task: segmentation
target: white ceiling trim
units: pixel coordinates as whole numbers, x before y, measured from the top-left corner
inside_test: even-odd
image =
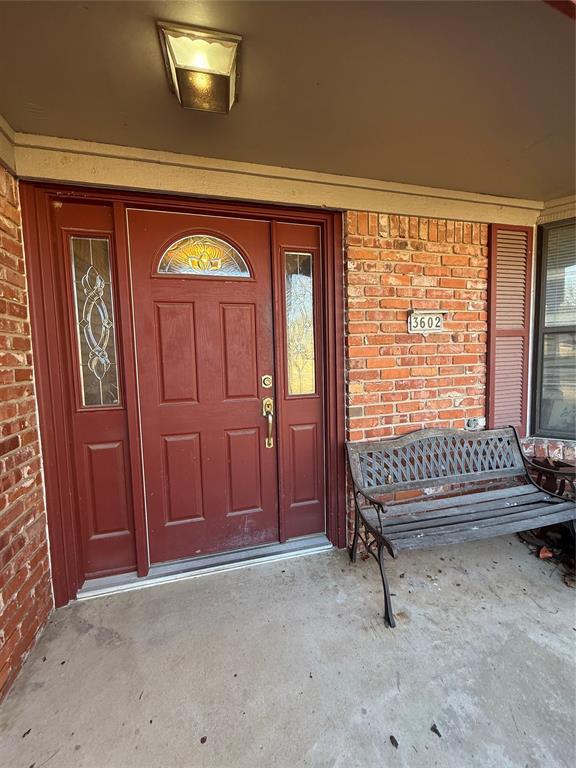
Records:
[[[10,146],[5,156],[0,143],[0,156],[21,178],[54,182],[111,187],[289,205],[348,210],[362,210],[475,221],[531,225],[536,222],[544,206],[542,201],[511,198],[337,175],[187,155],[15,132],[2,120],[0,124],[0,142],[3,136]]]
[[[541,224],[568,219],[576,218],[576,196],[568,196],[570,197],[559,198],[555,200],[551,200],[546,202],[537,223]]]

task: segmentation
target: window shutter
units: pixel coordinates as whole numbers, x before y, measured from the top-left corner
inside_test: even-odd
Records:
[[[526,435],[527,423],[529,336],[530,332],[530,296],[533,230],[529,227],[492,225],[490,242],[489,295],[488,395],[488,424],[490,428],[512,425],[517,428],[521,436]]]

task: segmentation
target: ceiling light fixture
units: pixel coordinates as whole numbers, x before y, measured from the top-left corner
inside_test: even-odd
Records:
[[[184,108],[228,114],[236,98],[237,88],[237,67],[238,49],[242,38],[240,36],[201,28],[177,26],[164,22],[157,22],[170,89],[177,97]]]

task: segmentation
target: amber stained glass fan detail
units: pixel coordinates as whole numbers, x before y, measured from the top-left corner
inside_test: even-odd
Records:
[[[251,274],[246,261],[235,247],[221,239],[211,235],[191,235],[175,241],[164,253],[158,267],[158,273],[163,274],[198,275],[216,277],[249,278]]]

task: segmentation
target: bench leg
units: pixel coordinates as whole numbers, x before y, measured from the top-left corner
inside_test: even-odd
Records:
[[[353,539],[351,547],[349,551],[350,560],[354,563],[356,562],[358,541],[359,535],[359,525],[360,525],[358,509],[355,504],[355,522]]]
[[[394,628],[396,624],[393,613],[390,591],[388,581],[385,573],[384,562],[384,545],[381,541],[378,546],[378,561],[382,580],[384,595],[384,621],[390,628]]]

